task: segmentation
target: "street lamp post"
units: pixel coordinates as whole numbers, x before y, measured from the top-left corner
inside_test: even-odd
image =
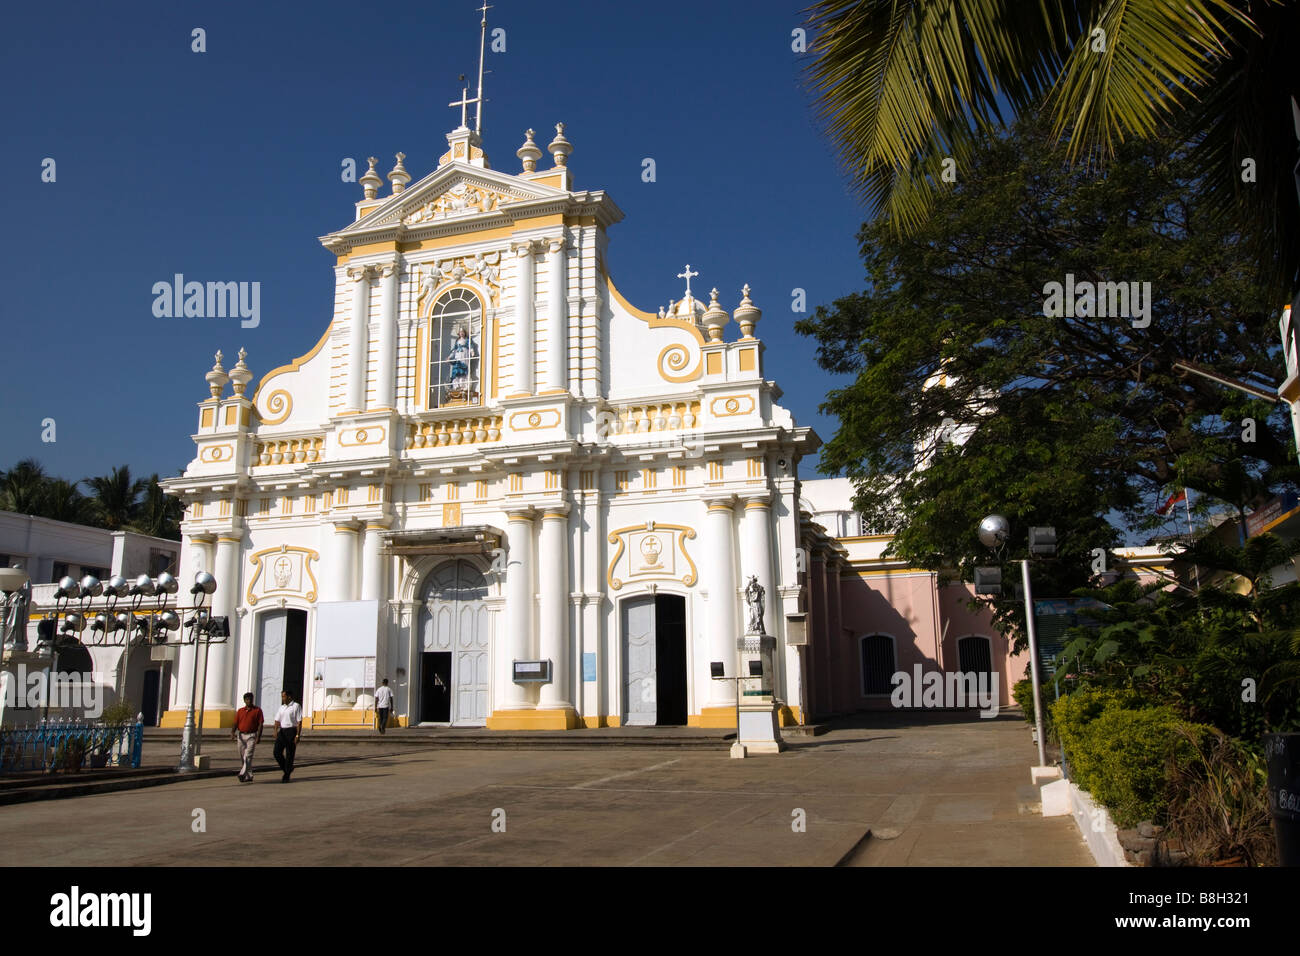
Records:
[[[1038,663],[1038,652],[1035,617],[1033,612],[1032,593],[1028,558],[1021,560],[1022,580],[1024,589],[1028,637],[1031,660],[1030,667],[1035,714],[1035,720],[1038,754],[1038,766],[1046,767],[1044,732]]]
[[[1038,756],[1037,772],[1047,770],[1040,681],[1038,671],[1039,658],[1029,563],[1029,558],[1021,560],[1027,631],[1030,656],[1030,668],[1034,706]],[[1005,546],[1010,534],[1010,524],[1004,516],[995,514],[986,517],[980,523],[978,531],[979,540],[987,547],[999,550]],[[1030,552],[1055,553],[1055,534],[1049,529],[1031,529]],[[1044,531],[1040,541],[1035,534]],[[1035,772],[1035,779],[1045,774]]]
[[[216,588],[216,580],[206,572],[197,572],[191,593],[196,599],[193,616],[189,622],[195,658],[192,670],[192,688],[183,733],[179,772],[189,772],[195,769],[195,760],[201,749],[195,722],[195,697],[206,692],[207,643],[201,640],[210,619],[208,612],[202,606],[205,597],[212,594]],[[203,661],[204,679],[201,688],[198,683],[198,657],[201,644],[203,648]]]

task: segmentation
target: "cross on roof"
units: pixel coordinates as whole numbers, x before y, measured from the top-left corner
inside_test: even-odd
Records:
[[[685,270],[683,273],[677,274],[677,277],[686,279],[686,294],[688,297],[691,293],[690,286],[690,279],[699,275],[699,272],[692,272],[689,264],[686,264]]]
[[[467,106],[474,103],[478,102],[478,98],[470,99],[468,96],[468,88],[463,86],[462,100],[449,103],[449,107],[461,106],[461,127],[467,127]],[[463,74],[460,80],[464,80]]]

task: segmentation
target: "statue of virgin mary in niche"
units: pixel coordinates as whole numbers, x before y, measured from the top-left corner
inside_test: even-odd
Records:
[[[464,325],[458,325],[455,330],[453,341],[448,353],[450,364],[450,387],[446,397],[448,402],[466,402],[471,400],[470,389],[470,361],[477,357],[477,353]]]

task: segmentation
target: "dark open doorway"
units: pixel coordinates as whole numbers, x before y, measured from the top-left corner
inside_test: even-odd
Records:
[[[158,722],[159,701],[161,688],[161,669],[154,668],[144,672],[141,711],[144,726],[156,726]]]
[[[450,721],[451,701],[451,670],[452,656],[450,652],[422,652],[421,657],[422,672],[421,679],[421,722],[445,723]]]
[[[685,725],[687,721],[687,681],[685,599],[678,595],[656,595],[655,602],[656,685],[657,725]]]
[[[287,611],[285,657],[283,685],[293,696],[294,701],[303,702],[307,621],[307,612],[303,610],[291,609]]]

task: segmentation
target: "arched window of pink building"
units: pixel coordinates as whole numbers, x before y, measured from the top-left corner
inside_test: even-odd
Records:
[[[986,637],[978,635],[971,635],[961,638],[957,641],[959,664],[959,670],[963,673],[993,673],[991,641]]]
[[[897,668],[895,639],[887,634],[873,634],[860,637],[860,650],[862,681],[862,693],[864,697],[877,696],[889,696],[892,690],[892,677]]]

